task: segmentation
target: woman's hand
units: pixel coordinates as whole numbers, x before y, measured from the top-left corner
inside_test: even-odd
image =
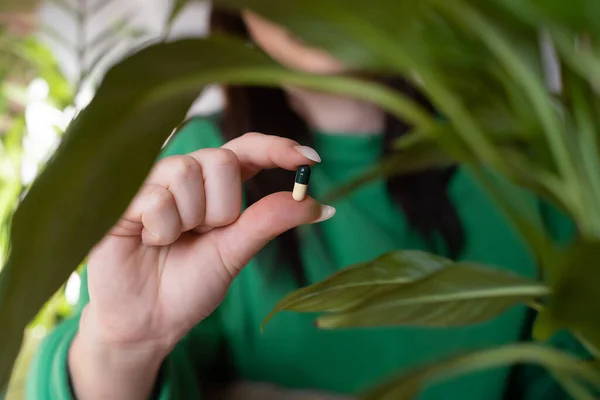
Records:
[[[303,164],[311,164],[319,158],[316,153],[288,139],[251,132],[228,143],[220,149],[204,149],[188,155],[168,157],[158,163],[121,219],[110,232],[91,252],[88,263],[88,282],[90,301],[82,315],[79,331],[70,351],[70,368],[78,398],[142,398],[148,394],[162,360],[174,346],[193,326],[212,313],[223,299],[233,279],[258,251],[279,234],[300,225],[329,219],[336,212],[332,207],[322,206],[310,197],[301,202],[294,201],[290,193],[275,193],[260,200],[241,214],[242,183],[263,169],[278,167],[293,170]]]

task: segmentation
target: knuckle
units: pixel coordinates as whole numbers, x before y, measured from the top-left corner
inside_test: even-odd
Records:
[[[158,230],[151,232],[147,231],[148,235],[146,238],[149,243],[156,245],[166,245],[172,243],[176,239],[176,235],[172,232],[167,231],[163,230]]]
[[[163,187],[158,185],[149,185],[147,189],[147,194],[151,208],[156,209],[161,209],[170,206],[174,201],[173,195],[170,191]]]
[[[211,155],[211,160],[215,166],[233,166],[237,167],[239,165],[239,161],[236,154],[232,150],[224,148],[214,149]]]
[[[188,155],[184,155],[180,156],[174,156],[170,161],[169,159],[171,172],[175,176],[183,178],[194,178],[198,176],[201,172],[201,168],[197,161],[192,157]]]
[[[261,138],[267,135],[257,132],[248,132],[241,136],[241,138],[251,139],[260,138]]]

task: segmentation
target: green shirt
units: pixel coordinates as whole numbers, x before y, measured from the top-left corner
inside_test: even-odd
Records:
[[[202,381],[213,381],[228,370],[249,381],[270,382],[287,388],[308,388],[350,395],[357,394],[391,375],[456,352],[525,340],[530,336],[531,315],[525,307],[515,307],[489,322],[470,327],[439,329],[408,327],[325,331],[315,328],[313,314],[280,313],[260,332],[261,321],[282,297],[297,287],[284,265],[275,266],[281,273],[273,276],[270,265],[281,261],[267,249],[263,256],[251,261],[235,281],[222,305],[208,318],[196,326],[179,344],[163,364],[156,389],[160,399],[198,398]],[[300,227],[300,248],[308,282],[315,282],[350,264],[369,260],[394,249],[428,249],[421,237],[410,229],[401,210],[388,195],[385,182],[377,181],[361,188],[351,195],[335,203],[338,215],[320,225],[320,235],[314,234],[315,225]],[[459,168],[448,186],[449,194],[462,220],[466,242],[461,258],[491,265],[529,277],[536,277],[536,265],[526,246],[491,200],[471,177]],[[502,399],[512,375],[510,399],[567,399],[545,372],[532,367],[517,369],[507,367],[472,374],[428,387],[419,398],[424,400],[443,399]],[[312,196],[318,199],[328,190],[373,165],[382,156],[382,136],[349,136],[314,133],[314,146],[324,161],[313,169],[310,187]],[[67,371],[67,351],[78,326],[80,309],[89,301],[84,273],[81,298],[77,314],[57,327],[43,342],[31,367],[27,387],[27,399],[52,400],[72,398]],[[162,155],[185,154],[204,147],[219,147],[222,143],[221,135],[212,119],[193,119],[169,143]],[[572,226],[563,218],[541,206],[533,196],[507,184],[507,189],[540,207],[540,220],[556,235],[566,237],[572,236]],[[579,352],[578,344],[566,336],[555,337],[554,344]]]

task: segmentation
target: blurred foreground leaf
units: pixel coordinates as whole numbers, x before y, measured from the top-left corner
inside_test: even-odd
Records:
[[[409,400],[414,398],[428,385],[456,376],[472,372],[518,363],[536,364],[545,368],[551,373],[559,376],[568,378],[576,383],[583,382],[594,385],[596,388],[600,388],[600,374],[587,363],[561,351],[539,345],[525,344],[516,344],[459,355],[417,369],[395,379],[364,395],[361,399],[366,400]],[[588,397],[578,396],[566,387],[565,388],[574,400],[587,400],[593,396]]]
[[[448,259],[420,251],[400,251],[386,254],[372,261],[348,267],[319,283],[293,292],[280,301],[275,308],[266,318],[263,323],[263,327],[276,313],[283,310],[303,312],[330,311],[343,311],[361,303],[367,296],[403,286],[428,276],[434,272],[453,263]]]

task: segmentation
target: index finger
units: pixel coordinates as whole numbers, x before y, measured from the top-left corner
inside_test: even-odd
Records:
[[[240,162],[243,181],[255,176],[262,169],[282,168],[288,170],[294,170],[303,165],[313,165],[321,160],[317,152],[313,149],[307,146],[303,146],[296,142],[290,139],[276,136],[252,132],[232,140],[221,147],[234,151]]]

